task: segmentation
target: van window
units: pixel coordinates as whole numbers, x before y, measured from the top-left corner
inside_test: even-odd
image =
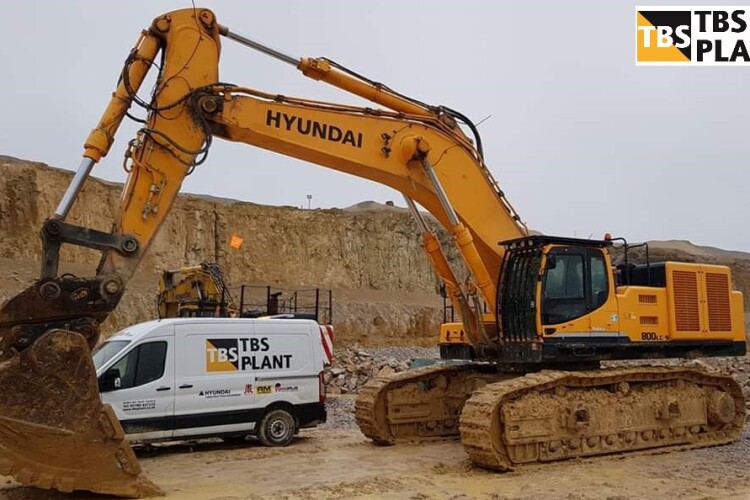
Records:
[[[93,359],[95,367],[97,370],[125,348],[130,342],[129,340],[113,340],[100,345],[95,350],[93,354]]]
[[[121,384],[120,389],[123,389],[140,386],[159,379],[163,376],[166,359],[167,343],[162,341],[141,344],[134,349],[114,365],[112,368],[118,370],[121,378]]]

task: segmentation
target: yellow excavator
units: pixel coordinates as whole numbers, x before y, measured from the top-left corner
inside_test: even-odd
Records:
[[[159,281],[159,293],[157,299],[158,312],[159,318],[198,317],[227,317],[239,315],[239,311],[224,279],[222,270],[218,263],[203,262],[199,265],[163,271]]]
[[[387,185],[403,194],[419,229],[425,251],[459,314],[472,359],[414,370],[370,381],[356,400],[356,418],[362,432],[377,443],[459,436],[473,463],[501,471],[526,463],[654,449],[670,450],[729,443],[739,438],[745,419],[745,402],[739,386],[732,378],[682,367],[599,368],[601,360],[745,355],[746,351],[742,295],[734,290],[727,267],[672,262],[612,267],[612,242],[530,235],[486,166],[477,129],[466,116],[447,107],[424,104],[324,58],[297,58],[266,47],[219,24],[211,10],[192,8],[161,15],[141,35],[126,61],[111,101],[85,143],[83,160],[57,209],[42,227],[43,249],[41,278],[0,309],[0,472],[25,484],[65,491],[81,489],[124,496],[158,495],[159,489],[140,474],[140,467],[111,409],[100,402],[90,351],[98,341],[100,324],[115,307],[171,207],[185,177],[205,160],[214,137],[249,144]],[[357,107],[278,95],[222,82],[218,74],[221,37],[243,44],[297,67],[305,75],[374,102],[378,107]],[[108,233],[66,223],[65,219],[92,167],[108,153],[119,125],[134,103],[147,112],[141,128],[124,153],[127,176],[118,217]],[[64,243],[102,250],[102,258],[94,277],[58,276],[59,248]],[[470,275],[459,281],[416,206],[420,204],[449,230]],[[149,100],[137,95],[148,71],[158,67],[157,81]]]

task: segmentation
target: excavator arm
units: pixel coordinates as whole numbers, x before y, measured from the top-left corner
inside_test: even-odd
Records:
[[[219,33],[211,11],[192,10],[169,13],[156,19],[149,30],[143,32],[128,57],[116,89],[97,126],[85,141],[83,160],[54,215],[42,227],[43,251],[41,277],[36,283],[6,303],[0,311],[0,431],[0,474],[12,475],[21,483],[63,491],[84,490],[133,497],[160,494],[160,490],[144,477],[112,408],[101,403],[90,350],[98,342],[100,325],[119,302],[127,284],[165,218],[185,176],[206,153],[208,131],[192,116],[194,89],[218,82]],[[109,152],[117,129],[135,101],[149,112],[137,137],[129,143],[125,158],[129,173],[117,218],[109,233],[66,223],[67,216],[93,166]],[[58,276],[60,245],[73,244],[101,250],[102,256],[95,277]],[[157,62],[157,54],[161,53],[161,66],[151,101],[141,101],[137,93],[147,73]],[[195,61],[207,61],[206,65],[191,66]]]
[[[463,116],[446,108],[430,106],[406,97],[324,59],[296,59],[268,49],[219,25],[209,9],[186,9],[159,16],[141,36],[127,59],[116,90],[99,123],[86,140],[82,162],[57,210],[42,228],[43,258],[40,280],[4,305],[0,313],[0,364],[0,474],[12,474],[19,482],[66,491],[82,489],[125,496],[146,496],[159,490],[141,476],[137,462],[110,407],[100,403],[95,373],[89,351],[98,342],[100,325],[116,305],[170,209],[186,175],[204,161],[214,137],[246,143],[390,186],[404,195],[422,232],[423,244],[438,275],[447,284],[476,346],[489,339],[481,326],[481,312],[472,308],[480,296],[489,304],[494,304],[503,251],[497,241],[524,236],[527,231],[486,168],[481,153],[456,124]],[[261,50],[298,67],[308,77],[318,79],[379,104],[386,109],[363,108],[270,94],[220,82],[218,71],[221,35]],[[148,111],[142,127],[126,149],[124,166],[129,173],[121,198],[118,216],[109,232],[80,227],[65,221],[78,194],[94,165],[110,151],[116,131],[134,103]],[[466,284],[459,283],[414,203],[422,205],[450,231],[472,277]],[[95,277],[58,276],[60,245],[82,245],[103,252]],[[143,101],[137,93],[149,69],[160,67],[151,100]]]

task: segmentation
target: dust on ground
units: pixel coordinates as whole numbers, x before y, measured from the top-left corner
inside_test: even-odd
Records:
[[[527,466],[509,473],[497,473],[477,468],[471,464],[458,440],[440,441],[383,447],[374,445],[349,423],[334,429],[329,425],[306,431],[287,448],[266,448],[252,440],[238,445],[218,442],[180,444],[138,451],[146,475],[167,492],[167,498],[192,500],[289,499],[484,499],[528,500],[554,498],[575,500],[680,499],[750,499],[750,425],[739,441],[731,445],[689,451],[580,459],[552,464]],[[12,500],[73,499],[82,500],[107,498],[84,494],[66,495],[19,486],[7,478],[0,486],[0,497]],[[340,411],[351,411],[351,398],[336,399]]]

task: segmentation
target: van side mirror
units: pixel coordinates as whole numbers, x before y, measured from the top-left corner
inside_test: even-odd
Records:
[[[110,368],[100,377],[99,382],[99,392],[107,392],[116,390],[121,388],[121,378],[120,374],[119,369],[115,368]]]

